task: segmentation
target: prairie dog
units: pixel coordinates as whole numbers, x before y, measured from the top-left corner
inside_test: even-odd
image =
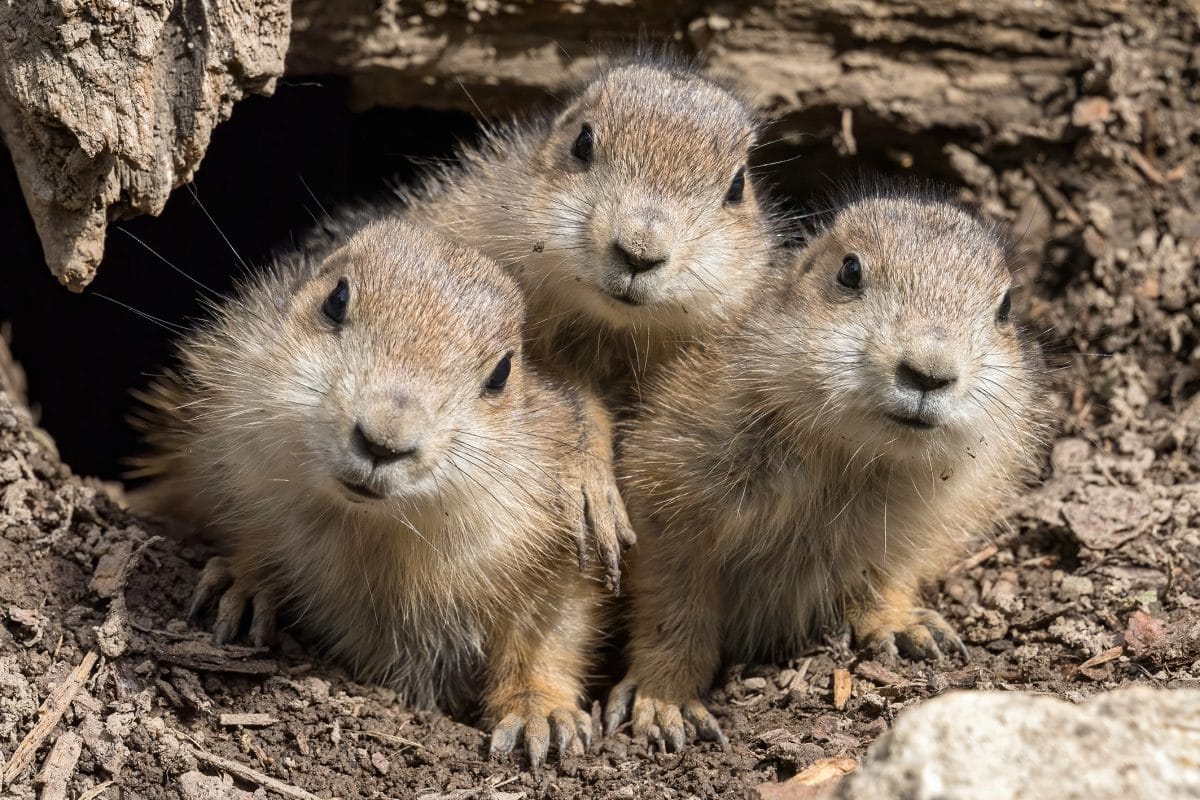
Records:
[[[617,472],[640,541],[631,554],[632,614],[628,676],[610,694],[606,720],[610,731],[631,713],[634,734],[675,750],[686,744],[685,717],[701,737],[725,742],[718,725],[700,701],[723,660],[773,660],[797,653],[820,627],[845,616],[859,641],[927,658],[962,643],[937,612],[918,607],[920,583],[938,576],[966,538],[990,527],[1002,503],[1026,479],[1043,437],[1040,357],[1011,314],[1011,280],[1005,247],[995,228],[953,204],[899,191],[882,191],[849,204],[796,255],[789,278],[722,338],[672,364],[627,434]]]
[[[196,594],[198,607],[217,597],[216,639],[233,637],[247,603],[252,604],[252,636],[260,643],[269,637],[279,605],[291,607],[299,627],[362,677],[391,686],[411,705],[466,713],[479,704],[493,727],[492,751],[505,754],[521,739],[534,767],[545,757],[552,733],[560,753],[582,749],[590,739],[590,717],[579,708],[582,682],[595,643],[601,594],[597,574],[582,574],[576,561],[577,532],[584,524],[580,450],[584,410],[573,390],[529,367],[522,346],[523,302],[517,283],[479,252],[397,220],[380,220],[358,230],[322,256],[299,252],[252,281],[179,345],[180,368],[151,387],[147,427],[152,453],[142,461],[160,514],[185,515],[208,526],[227,551],[204,571]]]
[[[432,172],[414,188],[398,190],[403,215],[492,256],[520,282],[529,303],[525,336],[530,357],[579,386],[589,406],[588,449],[595,474],[587,478],[594,487],[603,484],[611,470],[613,444],[606,410],[622,414],[635,405],[643,382],[695,339],[720,326],[757,292],[770,273],[777,236],[775,212],[748,171],[748,161],[762,122],[746,101],[692,69],[664,60],[621,63],[602,71],[576,93],[556,115],[487,128],[482,143],[459,151],[459,163]],[[589,502],[590,538],[606,568],[606,584],[615,592],[620,586],[620,553],[636,539],[618,496],[610,502]],[[360,224],[396,209],[360,208],[337,226]]]
[[[531,352],[595,386],[608,400],[621,400],[662,363],[674,357],[684,342],[722,323],[753,295],[764,279],[776,235],[770,209],[746,166],[761,125],[757,114],[738,96],[689,68],[658,60],[619,64],[600,72],[553,117],[489,129],[481,145],[461,151],[461,164],[436,173],[403,198],[409,215],[494,257],[518,279],[530,300],[529,329]]]

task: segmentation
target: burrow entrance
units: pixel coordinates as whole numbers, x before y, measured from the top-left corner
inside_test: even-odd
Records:
[[[200,283],[219,294],[228,293],[238,276],[267,262],[273,252],[290,245],[325,212],[345,203],[382,196],[393,182],[410,180],[429,160],[451,158],[456,141],[473,141],[480,129],[468,113],[419,109],[377,109],[356,114],[348,109],[346,83],[335,78],[280,84],[274,97],[251,97],[237,105],[230,120],[219,126],[192,186],[176,189],[160,217],[143,217],[111,224],[104,261],[92,287],[77,296],[59,286],[44,265],[40,245],[8,157],[0,158],[0,211],[9,223],[5,291],[0,292],[0,320],[10,324],[13,353],[28,376],[30,399],[68,464],[80,474],[118,479],[139,442],[126,420],[132,405],[130,389],[144,385],[170,358],[170,340],[204,312]],[[754,158],[792,209],[814,209],[840,182],[860,174],[903,175],[952,182],[956,179],[936,137],[906,137],[885,125],[861,118],[856,130],[857,155],[850,159],[835,138],[842,118],[838,109],[816,108],[782,122],[767,133]]]

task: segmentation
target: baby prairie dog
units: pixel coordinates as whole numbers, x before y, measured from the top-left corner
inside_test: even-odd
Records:
[[[692,69],[661,61],[624,63],[605,70],[586,84],[554,118],[492,128],[478,147],[461,151],[461,164],[434,175],[405,198],[409,215],[492,256],[517,277],[530,300],[529,331],[533,353],[599,388],[609,400],[620,399],[697,334],[720,325],[753,295],[765,276],[775,236],[771,215],[750,177],[747,164],[761,120],[745,101]]]
[[[525,335],[531,358],[576,384],[587,407],[588,537],[606,568],[605,583],[613,592],[620,590],[620,553],[636,539],[619,497],[599,491],[612,471],[613,450],[608,411],[622,413],[635,403],[643,381],[682,350],[686,343],[719,326],[754,295],[767,274],[776,237],[773,215],[748,173],[747,163],[760,128],[760,118],[744,100],[690,68],[661,60],[623,63],[604,70],[582,88],[556,116],[488,128],[480,146],[461,149],[458,164],[433,172],[411,191],[400,191],[405,216],[490,255],[521,283],[529,304]],[[381,214],[377,208],[357,212],[358,224]]]
[[[577,532],[584,524],[580,453],[583,409],[573,390],[529,367],[522,346],[523,301],[517,284],[486,256],[408,223],[385,219],[359,229],[322,257],[300,252],[254,280],[179,345],[180,368],[151,388],[148,427],[153,452],[142,461],[160,512],[204,522],[227,552],[204,571],[195,599],[200,607],[217,597],[216,637],[225,641],[236,633],[245,605],[252,604],[252,638],[265,641],[281,604],[290,607],[298,626],[363,678],[392,686],[408,704],[463,713],[479,706],[493,726],[492,752],[507,753],[521,740],[532,765],[541,763],[552,739],[561,755],[584,749],[590,741],[590,717],[580,709],[582,682],[595,642],[601,593],[597,574],[582,574],[576,559]]]
[[[918,604],[921,582],[938,577],[966,538],[992,526],[999,508],[1027,476],[1041,441],[1040,356],[1011,315],[1011,280],[1005,247],[995,228],[951,203],[900,192],[881,192],[849,204],[795,256],[792,272],[780,288],[749,312],[727,336],[671,365],[627,435],[618,467],[639,541],[631,554],[632,616],[628,676],[611,693],[606,714],[610,731],[632,713],[633,732],[662,747],[679,749],[686,743],[685,718],[700,737],[725,742],[717,723],[701,702],[722,661],[777,660],[796,654],[823,625],[847,618],[859,642],[931,659],[947,647],[966,652],[941,615]]]

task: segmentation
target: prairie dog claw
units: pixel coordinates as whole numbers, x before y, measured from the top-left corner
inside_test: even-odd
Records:
[[[531,771],[537,771],[547,759],[552,738],[560,763],[570,757],[581,755],[591,748],[591,717],[585,712],[575,707],[562,706],[554,709],[548,715],[511,713],[504,717],[493,729],[489,748],[492,759],[510,756],[520,741],[523,745]]]
[[[678,752],[684,749],[690,739],[685,722],[693,729],[698,739],[715,742],[724,750],[728,750],[729,744],[716,719],[697,697],[680,702],[665,701],[641,689],[633,679],[625,679],[610,692],[606,709],[606,733],[611,734],[629,717],[632,721],[632,736],[646,740],[651,748],[664,752]]]

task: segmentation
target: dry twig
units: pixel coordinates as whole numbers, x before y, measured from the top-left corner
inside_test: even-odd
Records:
[[[212,754],[193,745],[192,751],[197,760],[224,771],[234,776],[263,787],[292,800],[321,800],[317,796],[302,789],[283,782],[241,763]]]
[[[39,719],[15,750],[3,770],[3,785],[8,786],[29,766],[41,744],[55,728],[73,699],[88,679],[98,659],[98,654],[94,650],[88,652],[80,663],[63,682],[51,692],[38,710]]]
[[[67,795],[68,782],[74,773],[82,751],[83,739],[72,730],[65,730],[58,738],[51,749],[36,780],[43,787],[40,796],[41,800],[64,800]]]
[[[232,727],[238,726],[245,727],[261,727],[270,726],[278,723],[278,719],[268,713],[221,713],[218,720],[221,726]]]
[[[999,549],[995,544],[987,546],[975,553],[961,560],[950,567],[946,574],[952,575],[969,570],[982,563],[997,553]]]
[[[97,785],[80,795],[79,800],[94,800],[102,794],[108,788],[115,782],[110,780]]]

